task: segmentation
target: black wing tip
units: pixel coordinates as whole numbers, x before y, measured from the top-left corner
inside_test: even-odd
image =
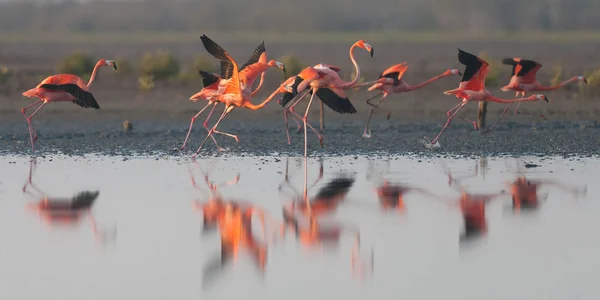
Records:
[[[512,58],[505,58],[501,60],[502,64],[507,65],[515,65],[518,63]]]

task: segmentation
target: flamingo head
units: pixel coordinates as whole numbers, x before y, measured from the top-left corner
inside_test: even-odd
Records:
[[[444,72],[444,75],[458,75],[462,76],[461,72],[457,69],[449,69]]]
[[[112,67],[116,70],[117,70],[117,66],[115,62],[112,60],[100,59],[97,64],[98,65],[100,65]]]
[[[368,52],[372,58],[374,54],[374,50],[372,46],[363,40],[360,40],[355,43],[356,46],[364,49]]]
[[[581,76],[575,76],[571,79],[574,81],[580,81],[585,83],[586,85],[588,82],[586,78],[587,77]]]
[[[534,98],[537,100],[545,100],[543,101],[549,102],[546,96],[542,94],[536,94],[535,96],[534,94]]]
[[[286,72],[285,67],[285,65],[281,62],[275,60],[271,60],[268,62],[268,66],[271,67],[277,67],[281,69],[284,73]]]

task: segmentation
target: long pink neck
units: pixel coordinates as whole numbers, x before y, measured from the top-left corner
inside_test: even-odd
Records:
[[[354,51],[357,46],[355,45],[357,44],[353,44],[349,51],[349,55],[352,62],[355,68],[355,77],[352,81],[348,82],[344,82],[340,87],[344,88],[345,87],[349,87],[355,85],[359,80],[361,76],[361,73],[360,68],[354,56]]]
[[[416,85],[408,85],[407,90],[411,91],[414,90],[421,88],[427,85],[444,77],[448,76],[447,74],[443,73],[441,74],[436,76],[426,81]]]
[[[252,97],[256,95],[262,86],[264,82],[265,74],[265,72],[262,72],[260,78],[258,85],[255,89],[255,90],[251,92],[250,96]]]
[[[262,108],[272,100],[276,95],[280,93],[279,89],[277,89],[266,99],[261,103],[257,105],[255,105],[248,101],[244,103],[244,108],[250,109],[253,110],[257,110]]]
[[[94,80],[96,76],[98,70],[103,64],[99,62],[98,62],[94,68],[87,84],[87,86],[89,89]]]
[[[539,84],[537,85],[536,90],[543,91],[550,91],[558,89],[572,82],[576,81],[576,79],[571,78],[561,83],[554,85],[550,86],[546,86]]]
[[[510,103],[519,102],[532,101],[536,101],[537,99],[533,97],[522,98],[512,99],[502,99],[494,96],[490,94],[488,94],[486,98],[486,100],[499,103]]]

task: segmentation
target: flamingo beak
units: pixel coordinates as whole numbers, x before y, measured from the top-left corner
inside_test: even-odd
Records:
[[[374,49],[372,46],[369,52],[370,56],[373,57],[374,55]]]
[[[459,70],[457,74],[460,76],[464,75],[462,74]]]
[[[544,101],[549,102],[546,96],[544,94],[543,99]]]
[[[587,78],[584,77],[583,80],[584,83],[587,84],[588,84]]]
[[[115,64],[113,61],[112,66],[115,70],[117,70],[117,66],[116,63]]]
[[[282,63],[277,61],[277,62],[274,63],[278,66],[276,67],[281,68],[279,69],[283,70],[284,74],[286,72],[285,65]]]

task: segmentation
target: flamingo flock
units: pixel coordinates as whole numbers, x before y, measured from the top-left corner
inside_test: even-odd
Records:
[[[564,82],[551,86],[545,86],[538,82],[536,75],[542,65],[535,61],[518,58],[507,58],[502,60],[502,64],[512,66],[512,76],[509,83],[500,89],[505,92],[512,91],[523,98],[503,99],[495,96],[486,89],[485,82],[490,67],[488,62],[468,52],[458,49],[458,61],[465,66],[463,73],[457,69],[450,69],[424,82],[414,85],[409,84],[402,79],[408,68],[407,62],[392,65],[383,71],[377,79],[359,84],[362,72],[353,52],[359,48],[365,50],[370,56],[374,57],[374,47],[363,40],[359,40],[350,46],[349,56],[354,68],[355,77],[350,81],[343,81],[339,75],[341,68],[323,62],[306,68],[287,79],[263,101],[258,104],[251,102],[263,85],[265,72],[272,68],[277,68],[285,72],[284,64],[275,60],[268,60],[264,42],[257,47],[245,64],[240,66],[226,50],[206,35],[202,35],[200,39],[207,52],[220,61],[221,71],[219,75],[199,69],[203,88],[188,99],[194,102],[206,101],[204,107],[192,117],[186,137],[179,151],[186,148],[195,120],[206,110],[211,108],[202,126],[207,130],[207,135],[194,154],[194,159],[210,137],[219,151],[226,151],[230,149],[220,147],[213,135],[218,134],[230,137],[239,142],[237,135],[218,130],[219,125],[227,115],[236,108],[244,108],[252,110],[260,110],[279,95],[277,102],[282,106],[288,145],[290,141],[287,116],[291,116],[298,126],[298,133],[304,128],[304,157],[308,152],[308,127],[316,135],[322,148],[324,138],[308,121],[308,114],[316,94],[321,102],[338,114],[354,114],[358,112],[344,91],[369,86],[366,90],[379,92],[367,99],[365,103],[371,106],[362,136],[369,139],[372,135],[369,125],[374,110],[381,110],[380,105],[390,94],[403,93],[418,90],[437,80],[456,75],[462,76],[458,88],[443,92],[462,100],[446,113],[448,119],[438,134],[431,140],[425,137],[421,141],[426,148],[440,148],[439,139],[459,111],[470,102],[495,102],[507,105],[501,116],[484,134],[494,128],[513,104],[518,103],[514,113],[519,114],[518,109],[522,102],[549,101],[543,93],[535,94],[525,97],[526,92],[541,92],[555,90],[573,82],[587,83],[585,76],[575,76]],[[59,74],[48,77],[35,87],[22,94],[27,97],[37,97],[37,101],[20,109],[28,124],[32,151],[34,151],[37,134],[31,123],[32,118],[48,103],[70,101],[84,108],[101,108],[90,91],[90,87],[100,67],[107,66],[118,69],[113,60],[100,59],[96,65],[87,84],[78,76],[70,74]],[[207,125],[215,109],[222,102],[224,109],[212,128]],[[294,108],[310,94],[305,114],[298,114]],[[479,130],[477,122],[460,116],[458,117],[474,125],[475,130]],[[28,116],[24,113],[34,105],[39,105],[35,111]],[[253,84],[260,75],[258,86],[252,91]],[[372,101],[380,96],[378,102]],[[391,112],[387,112],[388,120]]]

